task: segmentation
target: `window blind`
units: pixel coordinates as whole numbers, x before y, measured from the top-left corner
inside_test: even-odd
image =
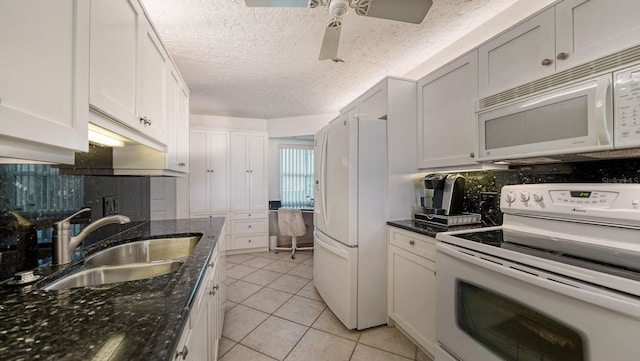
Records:
[[[314,185],[314,153],[313,149],[306,149],[293,146],[289,147],[285,146],[281,146],[279,150],[280,166],[280,194],[282,207],[293,208],[313,208],[314,201],[313,197]]]

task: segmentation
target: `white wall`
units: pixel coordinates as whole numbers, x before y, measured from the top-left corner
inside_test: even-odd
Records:
[[[191,114],[190,119],[190,127],[195,128],[199,127],[228,129],[239,130],[246,130],[267,131],[267,119],[249,118],[238,118],[222,116],[205,115],[197,114]]]
[[[314,135],[319,130],[340,114],[337,113],[330,113],[326,114],[323,114],[283,118],[271,119],[267,120],[269,137],[274,138],[288,137],[304,135]]]
[[[288,138],[270,138],[268,146],[268,170],[269,192],[269,200],[280,200],[280,181],[279,154],[278,150],[280,145],[303,145],[313,147],[314,143],[313,140],[303,140]]]
[[[556,2],[556,0],[520,0],[466,35],[433,56],[427,59],[420,65],[402,76],[411,79],[419,79],[479,45],[533,14]]]

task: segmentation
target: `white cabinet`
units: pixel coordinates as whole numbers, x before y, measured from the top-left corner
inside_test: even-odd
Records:
[[[482,98],[576,66],[640,44],[640,23],[637,19],[637,15],[640,11],[640,2],[623,0],[565,0],[524,21],[479,47],[479,64],[480,70],[479,83],[480,89],[479,96]]]
[[[222,327],[224,320],[225,293],[220,291],[224,284],[224,277],[220,270],[223,257],[218,256],[223,243],[218,242],[207,266],[207,270],[200,281],[197,293],[189,311],[189,316],[178,342],[174,355],[171,359],[199,361],[204,360],[217,360],[218,346],[222,333]],[[225,235],[221,234],[220,239]]]
[[[231,182],[231,210],[243,210],[268,209],[267,192],[266,163],[267,145],[267,135],[263,133],[243,132],[237,132],[233,131],[230,135],[230,140],[231,166],[230,170]]]
[[[88,2],[79,0],[65,0],[50,2],[25,0],[0,2],[0,93],[0,155],[4,158],[15,158],[27,160],[63,163],[74,163],[74,151],[88,151],[87,129],[88,119],[89,26],[90,8]]]
[[[228,230],[227,241],[230,251],[244,252],[268,249],[268,217],[266,153],[267,135],[263,132],[246,132],[206,129],[192,129],[190,134],[190,172],[189,176],[190,192],[190,217],[226,216]]]
[[[436,307],[436,278],[435,249],[436,239],[394,227],[388,227],[388,261],[387,288],[389,324],[394,325],[409,338],[413,340],[422,350],[435,356],[436,346],[436,327],[435,323]]]
[[[418,168],[431,168],[475,165],[474,154],[476,147],[475,105],[478,95],[478,74],[477,51],[474,50],[424,77],[417,82],[418,96]]]
[[[161,151],[166,139],[165,93],[166,74],[169,58],[137,0],[91,0],[90,104],[93,110],[105,116],[107,119],[92,118],[92,122]]]
[[[412,80],[393,77],[386,77],[340,111],[341,117],[364,115],[374,118],[387,120],[387,159],[393,159],[393,162],[387,162],[388,206],[387,215],[388,219],[402,219],[411,218],[415,196],[412,175],[416,173],[416,156],[417,152],[416,143],[417,137],[409,136],[416,133],[416,82]]]

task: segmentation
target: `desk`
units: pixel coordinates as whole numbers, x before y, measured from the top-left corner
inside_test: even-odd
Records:
[[[299,245],[305,246],[309,243],[313,244],[313,229],[314,225],[313,220],[313,209],[305,209],[300,212],[302,212],[304,221],[307,226],[307,231],[304,236],[298,237],[297,240]],[[291,238],[286,236],[280,236],[278,230],[277,209],[269,211],[269,236],[278,236],[278,246],[286,246],[291,244]]]

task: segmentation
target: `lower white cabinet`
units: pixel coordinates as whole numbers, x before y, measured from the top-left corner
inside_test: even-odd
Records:
[[[424,351],[435,356],[436,346],[435,319],[436,289],[435,239],[430,237],[393,227],[388,227],[388,272],[387,283],[388,310],[389,324],[394,325]]]
[[[224,256],[218,256],[220,249],[224,249],[224,234],[221,234],[215,249],[207,266],[207,270],[200,282],[199,288],[189,313],[189,316],[181,335],[172,359],[177,360],[190,360],[194,361],[217,360],[218,348],[219,341],[222,335],[222,327],[224,319],[224,313],[226,292],[224,288]]]

